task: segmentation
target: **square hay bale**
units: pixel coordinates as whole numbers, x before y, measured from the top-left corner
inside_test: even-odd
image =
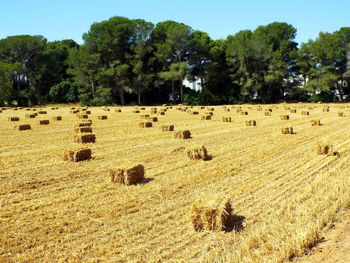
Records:
[[[246,126],[256,126],[256,121],[254,120],[250,120],[246,121]]]
[[[272,116],[271,112],[269,111],[265,111],[264,115],[267,116]]]
[[[213,116],[213,112],[205,112],[205,115]]]
[[[144,178],[144,166],[141,164],[138,165],[130,168],[118,169],[110,169],[109,172],[111,178],[111,182],[113,183],[117,183],[125,185],[128,185],[135,184],[142,181]]]
[[[320,120],[311,120],[311,125],[314,126],[321,126],[321,124]]]
[[[161,115],[165,115],[165,113],[166,112],[162,111],[158,113]]]
[[[229,222],[232,215],[233,210],[231,204],[230,199],[226,197],[216,195],[218,196],[207,196],[198,202],[193,202],[191,209],[191,220],[194,227],[195,231],[209,230],[214,231],[225,231],[229,226]]]
[[[315,108],[311,107],[308,107],[308,110],[313,110]]]
[[[205,116],[201,116],[201,120],[211,120],[211,115],[203,115]]]
[[[162,131],[174,131],[174,125],[162,125],[161,127]]]
[[[116,107],[115,112],[121,112],[123,111],[119,108],[117,108]]]
[[[47,111],[41,111],[43,110],[39,111],[38,110],[38,114],[47,114]]]
[[[289,115],[280,115],[281,120],[289,120]]]
[[[228,108],[224,108],[225,113],[226,112],[230,112],[230,109]]]
[[[146,110],[146,108],[145,107],[141,107],[140,110]]]
[[[210,107],[205,108],[209,111],[214,111],[215,109],[211,107]]]
[[[272,109],[270,108],[266,109],[265,108],[265,112],[272,112]]]
[[[152,127],[152,122],[140,122],[139,125],[139,127],[143,128],[147,128]]]
[[[209,154],[208,156],[207,150],[204,145],[200,145],[196,146],[193,146],[187,147],[185,151],[188,158],[192,160],[208,160],[209,158]]]
[[[309,111],[302,111],[301,114],[304,115],[309,115]]]
[[[156,111],[157,111],[157,108],[156,107],[152,107],[150,110],[153,111],[151,110]]]
[[[72,114],[80,113],[79,112],[79,110],[73,110],[69,112]]]
[[[223,122],[231,122],[232,121],[231,117],[223,117]]]
[[[76,127],[74,131],[77,133],[92,133],[92,128],[90,127],[78,127],[77,129]]]
[[[191,132],[188,130],[182,130],[184,131],[179,131],[175,132],[174,137],[176,139],[190,139],[191,137]]]
[[[192,111],[191,114],[194,115],[198,115],[200,113],[197,111]]]
[[[151,117],[147,117],[146,119],[153,122],[157,122],[158,120],[158,118],[154,116],[149,116]]]
[[[248,115],[248,112],[246,111],[242,111],[241,110],[240,115]]]
[[[86,114],[77,114],[76,116],[80,119],[87,119],[90,117]]]
[[[298,111],[296,109],[292,109],[291,108],[290,113],[296,113]]]
[[[52,117],[52,120],[57,121],[61,121],[62,119],[62,117],[60,116],[56,116]]]
[[[333,145],[328,144],[324,143],[318,143],[317,145],[316,143],[315,151],[316,149],[316,154],[321,155],[334,155],[333,149]]]
[[[143,114],[139,116],[141,117],[140,118],[142,119],[146,119],[151,116],[148,114]]]
[[[26,114],[25,117],[28,118],[34,118],[37,116],[34,114]]]
[[[331,110],[327,107],[324,107],[323,110],[323,112],[329,112]]]
[[[150,113],[153,114],[157,114],[157,110],[151,110]]]
[[[135,113],[140,113],[140,110],[136,109],[134,109],[130,112]]]
[[[17,125],[13,128],[16,130],[22,131],[23,130],[31,130],[31,126],[28,124],[19,124],[21,125]]]
[[[100,120],[107,120],[107,116],[105,115],[99,115],[98,118]]]
[[[93,124],[87,122],[84,122],[76,124],[75,128],[76,126],[76,128],[83,127],[89,127]]]
[[[66,150],[64,153],[63,159],[66,161],[78,162],[87,160],[91,159],[91,155],[92,153],[91,149],[87,148],[78,148],[80,149]]]
[[[110,109],[108,108],[103,108],[104,111],[110,111]]]
[[[10,117],[9,116],[8,121],[19,121],[20,120],[19,117]]]
[[[96,138],[95,134],[79,134],[74,136],[74,142],[81,143],[95,143],[96,139]]]
[[[257,111],[262,111],[262,108],[258,107],[260,108],[257,108]]]
[[[39,125],[49,125],[49,120],[40,120],[39,123]]]
[[[281,129],[282,134],[294,134],[293,128],[291,127],[285,127]]]
[[[339,112],[336,114],[340,117],[345,117],[344,113],[343,112]]]

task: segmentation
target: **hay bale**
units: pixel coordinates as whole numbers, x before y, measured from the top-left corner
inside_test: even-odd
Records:
[[[47,111],[38,111],[38,114],[47,114]]]
[[[130,112],[135,113],[140,113],[140,110],[136,109],[134,109]]]
[[[174,137],[174,138],[179,139],[190,139],[191,137],[191,132],[188,130],[182,130],[184,131],[179,131],[175,132]]]
[[[289,120],[289,115],[280,115],[281,120]]]
[[[210,107],[207,107],[205,108],[209,111],[214,111],[214,108]]]
[[[323,112],[329,112],[330,111],[329,107],[324,107],[323,110]]]
[[[272,112],[272,109],[270,108],[266,109],[265,108],[265,112]]]
[[[104,111],[110,111],[110,109],[108,108],[103,108]]]
[[[223,122],[231,122],[232,121],[231,117],[223,117]]]
[[[324,143],[318,143],[315,148],[316,154],[321,155],[334,155],[333,149],[333,145],[328,144]]]
[[[285,127],[281,129],[282,134],[294,134],[293,128],[291,127]]]
[[[95,134],[78,134],[80,135],[75,135],[74,138],[74,142],[81,143],[95,143],[96,139],[96,138]]]
[[[202,159],[203,160],[207,160],[210,158],[207,152],[207,150],[204,145],[199,145],[197,146],[193,146],[187,147],[185,151],[188,158],[194,160],[198,160]]]
[[[301,114],[304,115],[309,115],[309,111],[302,111]]]
[[[37,116],[34,114],[26,114],[25,117],[28,118],[34,118]]]
[[[262,111],[262,108],[258,107],[257,110],[258,111]]]
[[[39,123],[39,125],[49,125],[49,120],[40,120]]]
[[[264,115],[267,116],[272,116],[271,112],[269,111],[265,111]]]
[[[336,114],[340,117],[345,117],[344,113],[343,112],[339,112]]]
[[[158,113],[161,115],[165,115],[165,113],[166,112],[162,111]]]
[[[20,120],[19,117],[10,117],[9,116],[8,121],[19,121]]]
[[[62,117],[60,116],[56,116],[52,117],[52,120],[57,121],[61,121],[62,119]]]
[[[225,113],[226,112],[230,112],[230,109],[228,108],[224,108]]]
[[[211,115],[203,115],[205,116],[201,116],[201,120],[211,120]]]
[[[113,183],[117,183],[125,185],[128,185],[135,184],[142,181],[144,178],[144,166],[141,164],[138,165],[130,168],[124,169],[110,169],[109,172],[111,178],[111,182]]]
[[[17,130],[21,131],[24,130],[31,130],[31,126],[28,124],[22,124],[14,126],[14,129]]]
[[[192,111],[191,114],[194,115],[198,115],[200,113],[197,111]]]
[[[73,130],[77,133],[92,133],[92,128],[90,127],[79,127],[77,128],[76,128]]]
[[[139,116],[141,117],[139,118],[144,119],[146,119],[151,116],[148,114],[144,114]]]
[[[79,112],[79,110],[73,110],[69,112],[72,114],[80,113]]]
[[[140,122],[139,125],[139,127],[143,128],[147,128],[152,127],[152,122]]]
[[[205,115],[213,116],[213,112],[205,112]]]
[[[121,112],[123,111],[119,108],[117,108],[116,107],[115,112]]]
[[[242,111],[241,110],[240,115],[248,115],[248,112],[246,111]]]
[[[63,159],[66,161],[78,162],[87,160],[91,159],[91,155],[92,153],[91,149],[87,148],[79,148],[81,149],[66,150],[64,153]]]
[[[153,114],[157,114],[157,110],[151,110],[150,113]]]
[[[107,120],[107,116],[105,115],[99,115],[98,118],[100,120]]]
[[[290,113],[296,113],[298,111],[296,109],[292,109],[291,108]]]
[[[321,126],[321,124],[320,120],[311,120],[311,125],[314,126]]]
[[[87,119],[90,117],[86,114],[77,114],[76,116],[80,119]]]
[[[154,116],[150,116],[145,119],[153,122],[157,122],[158,120],[158,118]]]
[[[191,220],[194,227],[195,231],[209,230],[214,231],[225,231],[229,226],[229,222],[232,215],[233,210],[229,198],[221,196],[207,196],[198,202],[193,202],[191,209]]]
[[[162,125],[161,127],[162,131],[174,131],[174,125]]]
[[[246,126],[256,126],[256,121],[254,120],[250,120],[246,121]]]
[[[76,124],[76,128],[83,127],[89,127],[93,124],[87,122],[84,122]]]

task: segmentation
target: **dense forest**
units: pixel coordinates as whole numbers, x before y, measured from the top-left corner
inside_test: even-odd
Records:
[[[130,19],[123,17],[113,17],[108,20],[92,24],[89,31],[83,35],[83,44],[79,45],[74,40],[66,40],[50,42],[43,36],[20,35],[8,37],[0,40],[0,105],[34,105],[52,103],[63,103],[80,102],[84,105],[139,104],[181,103],[194,105],[209,104],[254,103],[272,103],[284,101],[342,101],[350,99],[350,27],[344,27],[332,33],[320,33],[316,39],[299,45],[295,40],[297,30],[290,24],[277,22],[257,27],[254,31],[243,30],[222,40],[213,40],[207,33],[193,29],[187,25],[172,21],[161,22],[155,25],[141,19]],[[200,92],[182,86],[185,79],[199,81],[202,87]]]

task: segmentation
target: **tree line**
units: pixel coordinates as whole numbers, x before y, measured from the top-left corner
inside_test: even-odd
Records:
[[[258,27],[254,30],[243,30],[222,40],[213,40],[207,33],[193,29],[188,25],[172,21],[161,22],[155,25],[142,19],[129,19],[125,17],[113,17],[108,20],[92,24],[88,32],[83,35],[83,44],[79,45],[74,40],[66,40],[49,42],[45,37],[27,35],[11,36],[0,40],[0,105],[33,105],[49,103],[61,103],[80,102],[84,105],[138,104],[183,103],[192,105],[246,103],[273,103],[283,101],[343,101],[348,99],[350,94],[350,27],[344,27],[332,33],[320,32],[318,37],[300,45],[295,41],[297,30],[290,24],[278,22]],[[184,78],[199,81],[202,87],[200,92],[182,86]]]

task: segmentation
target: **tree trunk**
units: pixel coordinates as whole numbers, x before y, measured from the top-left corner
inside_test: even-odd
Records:
[[[91,90],[93,98],[95,97],[95,88],[94,83],[92,79],[90,79],[91,86]]]
[[[17,98],[19,101],[20,95],[20,76],[18,76],[17,79]]]
[[[138,94],[138,105],[141,105],[141,85],[139,85]]]
[[[119,95],[122,107],[123,106],[125,105],[125,103],[124,90],[125,89],[121,88],[119,90]]]

